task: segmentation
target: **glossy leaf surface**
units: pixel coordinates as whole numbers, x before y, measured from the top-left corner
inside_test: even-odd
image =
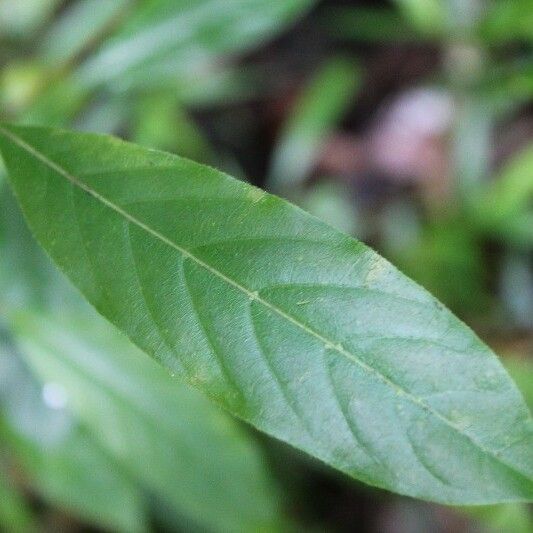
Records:
[[[145,149],[108,137],[47,129],[8,126],[1,128],[1,148],[13,187],[35,235],[61,268],[96,308],[147,352],[236,415],[363,481],[405,494],[446,503],[484,503],[527,500],[533,497],[532,420],[522,397],[493,353],[465,326],[431,296],[370,249],[285,202],[219,172],[172,155]]]

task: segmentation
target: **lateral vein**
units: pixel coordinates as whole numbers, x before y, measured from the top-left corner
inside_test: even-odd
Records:
[[[132,223],[179,252],[184,256],[244,294],[251,300],[256,301],[323,343],[327,351],[335,351],[360,367],[390,387],[398,397],[407,399],[411,402],[434,416],[457,433],[470,441],[472,445],[525,478],[530,479],[515,467],[502,460],[498,453],[487,448],[443,415],[428,405],[420,398],[409,392],[349,351],[339,344],[332,341],[263,298],[256,292],[250,290],[210,265],[186,249],[152,228],[123,209],[90,187],[15,134],[0,125],[0,132],[18,146],[66,179],[75,186],[84,191]]]

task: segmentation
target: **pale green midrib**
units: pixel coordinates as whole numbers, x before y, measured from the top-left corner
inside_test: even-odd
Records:
[[[251,291],[223,273],[219,271],[193,254],[144,223],[88,186],[35,148],[13,133],[0,126],[0,132],[14,143],[79,188],[149,234],[175,249],[184,256],[246,295],[251,301],[256,301],[323,343],[326,350],[334,350],[376,377],[391,388],[399,398],[405,398],[440,420],[446,425],[471,442],[473,446],[494,459],[530,482],[532,480],[514,466],[502,460],[498,453],[487,448],[447,418],[427,404],[420,398],[407,391],[347,350],[340,344],[331,341],[305,324],[299,321],[275,305],[260,297],[256,291]]]

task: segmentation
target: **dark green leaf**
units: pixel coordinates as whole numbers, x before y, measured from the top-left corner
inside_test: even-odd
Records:
[[[12,183],[33,233],[66,274],[98,310],[152,356],[239,417],[363,481],[398,492],[445,503],[478,504],[531,499],[533,495],[532,420],[523,399],[494,354],[478,338],[435,299],[367,247],[283,201],[207,167],[165,153],[144,149],[109,137],[42,128],[7,126],[1,129],[0,144]]]
[[[397,41],[404,42],[422,41],[422,37],[419,33],[413,30],[398,13],[390,9],[357,7],[337,7],[328,11],[326,15],[326,25],[331,32],[332,36],[358,40],[356,41],[385,42]]]

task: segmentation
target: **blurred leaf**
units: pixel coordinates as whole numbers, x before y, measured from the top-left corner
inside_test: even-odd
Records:
[[[133,102],[127,98],[123,98],[114,94],[101,94],[94,97],[83,109],[77,116],[74,122],[75,128],[85,131],[97,131],[103,133],[116,133],[127,128],[134,110]]]
[[[192,79],[206,69],[212,69],[221,57],[242,52],[265,41],[311,6],[315,0],[144,0],[131,14],[111,38],[106,41],[95,55],[87,60],[78,73],[80,81],[85,85],[92,86],[111,82],[115,89],[126,89],[142,84],[159,85],[179,80],[185,76]]]
[[[36,443],[18,438],[12,437],[13,450],[36,489],[45,499],[90,522],[112,531],[121,531],[129,533],[146,531],[143,506],[140,493],[130,477],[117,466],[114,460],[105,453],[81,428],[73,427],[61,442],[49,447],[43,448]]]
[[[508,371],[516,382],[531,410],[533,410],[533,361],[527,358],[507,357],[505,360],[505,364]]]
[[[56,7],[60,4],[61,0],[0,0],[0,34],[6,34],[10,36],[21,37],[27,38],[41,25],[46,22]]]
[[[470,202],[472,198],[477,198],[484,181],[489,174],[489,156],[491,148],[492,131],[494,126],[496,111],[489,101],[466,93],[461,100],[455,102],[455,130],[452,138],[453,160],[457,183],[457,192],[466,202]]]
[[[498,174],[476,208],[489,224],[496,224],[522,211],[533,202],[533,143],[513,157]]]
[[[432,292],[447,305],[455,311],[464,315],[475,313],[479,315],[487,306],[486,278],[484,263],[480,248],[471,232],[465,231],[465,225],[469,223],[460,217],[456,219],[446,220],[427,226],[417,240],[409,248],[398,250],[395,256],[406,273]]]
[[[491,506],[471,507],[463,510],[469,517],[475,519],[478,524],[482,524],[486,529],[482,529],[488,533],[500,533],[504,532],[521,533],[530,533],[533,529],[533,522],[527,505],[521,504],[507,504],[505,505]]]
[[[446,3],[441,0],[394,0],[407,19],[410,20],[414,27],[426,34],[436,34],[440,32],[447,20]]]
[[[45,124],[51,126],[61,126],[66,124],[73,120],[76,115],[83,107],[89,97],[89,93],[68,77],[55,82],[50,82],[47,87],[40,91],[32,101],[30,101],[18,115],[18,120],[27,124]]]
[[[420,216],[416,205],[412,199],[406,199],[398,198],[388,203],[384,208],[381,214],[380,226],[381,242],[381,247],[386,251],[389,256],[398,260],[400,264],[406,260],[408,265],[408,257],[419,245],[422,238],[422,232]],[[435,289],[431,285],[422,282],[420,283],[432,292]],[[417,282],[417,275],[414,271],[409,274],[409,267],[405,272],[412,276]]]
[[[522,212],[520,212],[508,217],[506,220],[502,220],[499,224],[491,228],[495,233],[500,235],[509,242],[509,244],[525,249],[530,250],[533,248],[533,210]]]
[[[11,481],[5,472],[0,467],[0,527],[4,532],[19,533],[29,533],[36,532],[37,530],[32,511],[27,505],[23,496],[15,485]]]
[[[46,74],[42,66],[30,61],[23,62],[14,62],[4,67],[1,73],[0,80],[0,100],[5,116],[14,116],[19,113],[31,102],[41,89],[45,79]]]
[[[335,37],[355,39],[362,41],[379,42],[402,41],[416,41],[421,39],[421,35],[412,29],[398,13],[390,9],[359,7],[338,7],[328,10],[326,16],[326,23],[331,33]]]
[[[273,157],[270,170],[269,187],[275,189],[287,189],[301,184],[309,174],[319,156],[324,141],[342,118],[354,101],[356,89],[360,81],[360,72],[354,62],[348,59],[336,57],[328,61],[315,75],[298,99],[290,116],[284,126],[273,152]]]
[[[347,186],[337,182],[329,181],[323,181],[311,189],[304,197],[300,203],[302,207],[311,213],[337,229],[346,233],[354,235],[358,233],[359,229],[359,225],[357,209],[354,198],[351,198],[350,192]]]
[[[481,230],[500,237],[504,239],[514,246],[528,250],[533,247],[533,211],[531,207],[533,199],[533,145],[530,145],[512,157],[494,179],[481,193],[471,205],[470,215]]]
[[[490,100],[492,106],[497,106],[503,111],[507,112],[514,107],[527,104],[533,96],[533,55],[526,56],[516,61],[511,61],[507,58],[502,62],[490,64],[485,72],[480,84],[479,92]]]
[[[442,305],[371,250],[285,202],[212,169],[172,155],[145,149],[108,137],[41,128],[2,127],[1,145],[11,182],[36,237],[96,308],[148,353],[236,415],[357,478],[401,493],[446,503],[481,503],[528,500],[533,496],[531,455],[532,419],[518,391],[493,353]],[[37,337],[24,340],[34,366],[44,373],[61,369],[73,406],[88,424],[94,415],[91,398],[80,392],[89,375],[101,381],[103,398],[128,392],[137,409],[145,409],[148,449],[153,449],[149,467],[129,456],[152,484],[164,478],[166,489],[175,478],[155,463],[165,448],[158,438],[180,423],[173,415],[182,403],[179,387],[169,383],[164,402],[156,400],[163,390],[159,380],[152,391],[149,372],[141,373],[142,381],[132,381],[127,371],[147,362],[140,357],[125,356],[119,372],[97,363],[96,351],[85,349],[75,333],[63,333],[47,323],[27,320],[18,323],[20,333]],[[96,417],[102,441],[126,456],[139,440],[126,437],[139,432],[138,414],[113,416],[113,403],[95,398],[101,414]],[[171,492],[185,497],[185,489],[207,490],[184,466],[180,465],[191,486],[180,485]],[[174,397],[179,399],[176,408],[160,412]],[[202,420],[193,409],[185,410],[197,424]],[[98,335],[87,335],[91,346],[98,344]],[[225,467],[223,479],[235,479]],[[188,426],[183,436],[195,437]],[[72,346],[71,359],[62,354]],[[207,521],[205,506],[198,507]],[[236,489],[242,498],[242,481]]]
[[[510,253],[503,257],[503,265],[501,270],[499,283],[500,287],[501,301],[507,309],[511,324],[523,328],[529,328],[533,329],[533,264],[528,259],[527,254]]]
[[[55,20],[53,24],[41,41],[39,53],[45,60],[53,65],[57,65],[72,59],[86,48],[97,41],[98,37],[104,33],[125,11],[125,7],[132,4],[132,0],[116,0],[104,2],[100,0],[80,0],[69,3]]]
[[[247,65],[241,67],[237,66],[231,66],[200,74],[193,79],[187,79],[182,83],[177,82],[173,88],[176,92],[182,104],[197,108],[207,106],[226,105],[252,98],[257,98],[263,96],[269,96],[269,91],[273,84],[270,78],[269,85],[265,83],[267,77],[263,65]]]
[[[142,145],[175,152],[182,156],[208,163],[212,156],[211,148],[199,129],[178,102],[175,93],[165,93],[156,92],[141,96],[136,110],[134,129],[132,139]]]
[[[0,380],[1,432],[17,462],[21,464],[25,473],[30,479],[34,488],[44,498],[95,524],[118,531],[131,532],[144,531],[144,519],[138,490],[131,481],[99,447],[91,440],[87,434],[72,421],[64,409],[57,403],[49,405],[44,401],[46,388],[41,388],[20,359],[20,353],[4,340],[0,344]],[[48,383],[48,403],[52,401],[51,392],[55,389],[55,395],[59,394],[57,383]]]
[[[108,325],[91,314],[78,318],[71,313],[69,320],[54,321],[25,312],[14,314],[13,326],[23,354],[44,383],[52,383],[64,389],[67,405],[90,431],[99,444],[119,466],[170,504],[175,511],[214,531],[240,531],[275,530],[278,523],[276,492],[253,445],[225,414],[215,409],[198,393],[177,384],[163,370],[110,329]]]
[[[501,43],[513,40],[518,40],[533,41],[533,8],[530,0],[493,0],[488,2],[488,9],[486,15],[480,25],[480,35],[489,42]]]

